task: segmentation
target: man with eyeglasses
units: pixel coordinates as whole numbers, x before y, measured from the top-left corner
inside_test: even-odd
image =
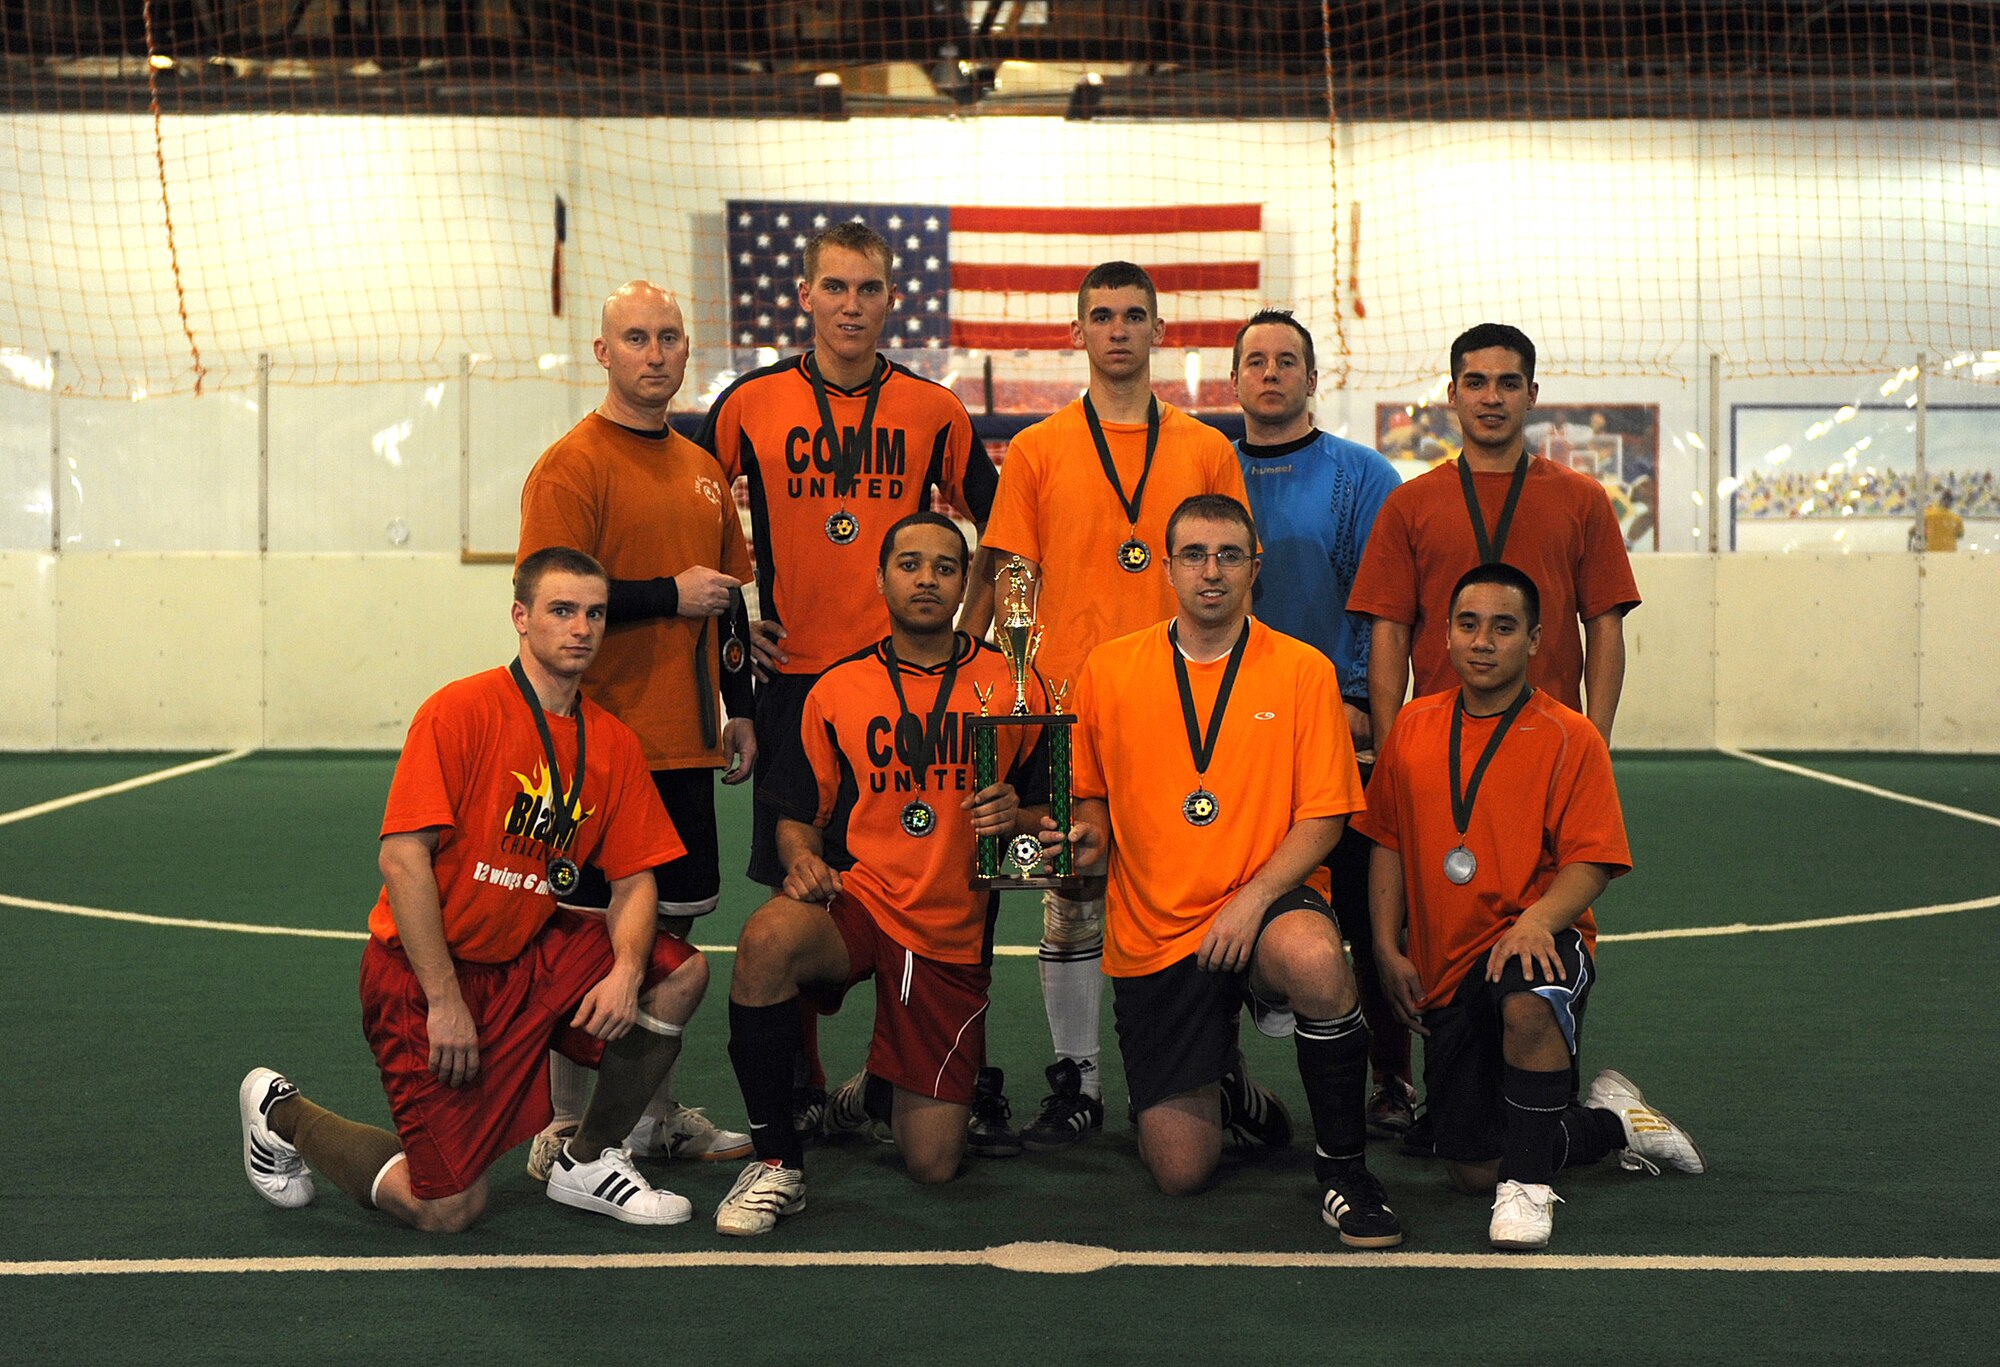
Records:
[[[1401,1226],[1365,1161],[1364,1101],[1370,1039],[1326,894],[1323,860],[1364,800],[1333,666],[1322,653],[1249,617],[1258,566],[1254,527],[1242,502],[1205,494],[1180,503],[1166,526],[1167,576],[1178,606],[1173,619],[1100,645],[1086,662],[1078,687],[1073,820],[1067,835],[1084,867],[1108,863],[1105,963],[1143,1160],[1162,1193],[1187,1196],[1203,1189],[1217,1166],[1225,1133],[1241,1121],[1223,1078],[1241,1067],[1237,1038],[1240,1008],[1248,1004],[1261,1032],[1293,1038],[1313,1125],[1322,1217],[1350,1247],[1387,1248],[1403,1241]],[[1276,1147],[1290,1135],[1277,1135],[1281,1110],[1261,1118]],[[1045,841],[1062,835],[1046,822]]]

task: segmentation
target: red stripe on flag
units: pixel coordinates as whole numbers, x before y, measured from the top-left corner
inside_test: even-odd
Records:
[[[1091,268],[1084,265],[1062,266],[1014,265],[952,262],[951,281],[952,289],[1018,293],[1073,293]],[[1175,264],[1146,267],[1158,291],[1255,290],[1260,284],[1260,266],[1255,261]]]
[[[999,351],[1072,349],[1069,326],[1064,324],[955,321],[951,325],[951,345],[957,348]],[[1180,324],[1168,323],[1163,346],[1171,348],[1232,348],[1240,324],[1226,321],[1198,321]]]
[[[1159,206],[1123,209],[1091,209],[952,206],[950,224],[951,232],[1037,234],[1119,235],[1182,232],[1261,231],[1261,204]]]

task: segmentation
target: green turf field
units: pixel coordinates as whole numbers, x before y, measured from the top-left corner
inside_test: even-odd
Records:
[[[2000,762],[1986,758],[1782,755],[1784,763],[1939,805],[1921,806],[1720,755],[1620,755],[1618,769],[1638,870],[1607,893],[1584,1067],[1618,1066],[1699,1139],[1714,1169],[1703,1179],[1594,1170],[1564,1176],[1550,1257],[1491,1255],[1484,1204],[1451,1194],[1433,1165],[1383,1150],[1372,1157],[1411,1236],[1397,1255],[1347,1255],[1318,1218],[1308,1150],[1229,1167],[1206,1195],[1176,1202],[1153,1193],[1132,1151],[1115,1048],[1107,1050],[1108,1133],[1070,1153],[980,1162],[948,1188],[915,1189],[886,1148],[857,1140],[811,1153],[811,1209],[762,1241],[722,1240],[708,1222],[735,1165],[650,1165],[653,1176],[696,1202],[696,1221],[673,1230],[635,1229],[553,1205],[506,1159],[486,1221],[455,1241],[409,1234],[326,1189],[311,1209],[281,1213],[256,1199],[240,1174],[234,1088],[251,1064],[280,1066],[317,1100],[370,1121],[387,1117],[355,1005],[359,934],[376,889],[373,835],[392,762],[386,755],[261,754],[1,824],[0,922],[12,951],[0,1022],[14,1044],[0,1099],[17,1148],[0,1181],[0,1325],[9,1363],[551,1361],[607,1350],[679,1361],[1152,1362],[1186,1354],[1284,1362],[1539,1362],[1573,1354],[1679,1362],[1988,1362],[2000,1323],[2000,1217],[1985,1188],[2000,1152],[2000,1025],[1979,1007],[2000,963]],[[738,879],[695,938],[718,951],[711,999],[692,1024],[678,1091],[740,1128],[741,1110],[724,1052],[727,947],[755,895]],[[1039,1099],[1047,1046],[1032,954],[1000,954],[990,1044],[1019,1113]],[[13,809],[28,809],[196,758],[151,755],[0,758]],[[867,1032],[865,991],[822,1034],[836,1076],[857,1067]],[[1250,1033],[1252,1069],[1305,1115],[1289,1047]],[[1002,908],[1001,946],[1032,946],[1039,909],[1024,897]],[[726,848],[747,825],[747,793],[730,789],[722,805]],[[986,1252],[1036,1240],[1087,1246],[1088,1253]]]

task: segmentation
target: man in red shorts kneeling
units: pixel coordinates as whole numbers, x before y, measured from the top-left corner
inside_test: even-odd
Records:
[[[595,559],[566,547],[532,554],[517,568],[512,618],[522,644],[516,662],[446,685],[417,711],[395,771],[380,839],[384,888],[372,913],[360,979],[364,1029],[380,1067],[397,1133],[345,1119],[311,1103],[279,1072],[254,1068],[239,1088],[245,1175],[269,1203],[291,1209],[313,1200],[315,1170],[358,1201],[428,1232],[462,1232],[486,1206],[486,1168],[549,1123],[548,1050],[553,1048],[600,1074],[579,1130],[557,1157],[546,1188],[552,1200],[636,1224],[677,1224],[693,1214],[688,1200],[648,1184],[619,1145],[679,1055],[682,1030],[706,990],[707,962],[683,940],[655,936],[654,867],[679,857],[684,849],[653,788],[636,735],[581,695],[578,686],[603,637],[609,582]],[[557,909],[587,859],[610,879],[612,900],[603,916]]]

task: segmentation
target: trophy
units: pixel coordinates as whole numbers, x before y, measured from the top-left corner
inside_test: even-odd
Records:
[[[989,715],[993,686],[973,686],[981,707],[977,717],[970,719],[975,792],[996,783],[996,737],[1000,727],[1038,726],[1045,729],[1050,757],[1050,817],[1066,832],[1071,818],[1071,728],[1078,718],[1062,712],[1068,681],[1047,689],[1052,712],[1032,713],[1028,704],[1028,682],[1043,634],[1031,601],[1033,574],[1018,555],[1004,567],[1003,614],[993,633],[1015,687],[1011,710],[1004,715]],[[1023,833],[1006,840],[997,835],[978,836],[973,888],[1008,891],[1068,887],[1074,882],[1074,851],[1067,843],[1049,852],[1032,833]]]

